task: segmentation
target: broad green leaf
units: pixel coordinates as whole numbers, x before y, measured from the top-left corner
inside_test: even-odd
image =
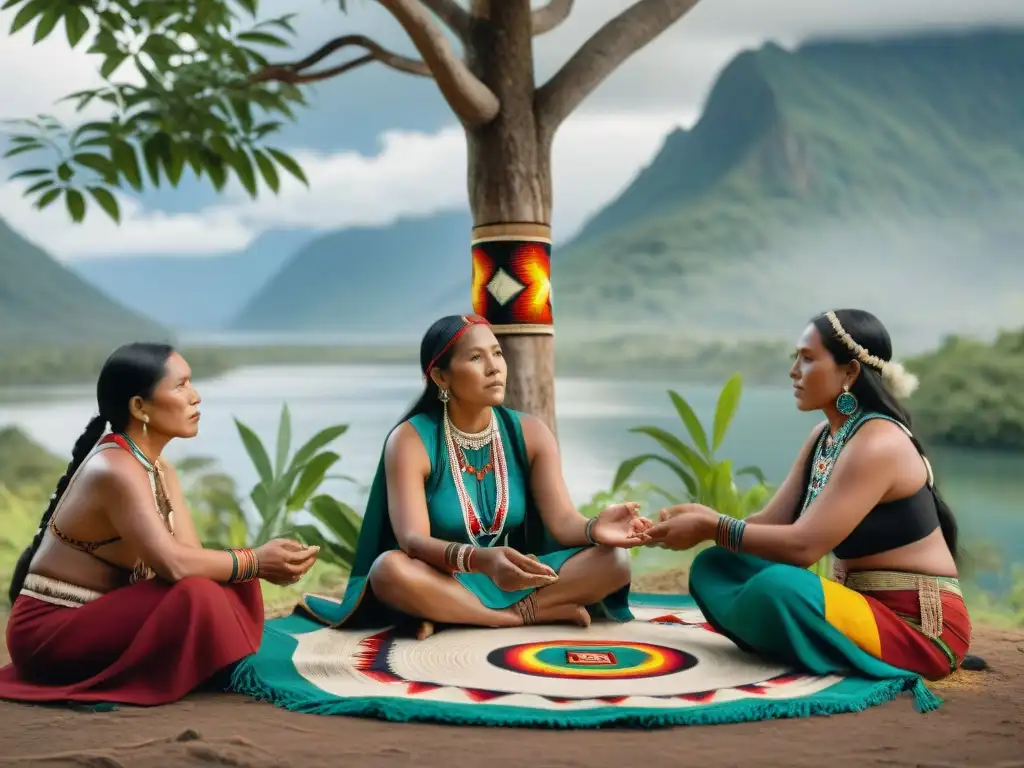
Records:
[[[751,465],[742,468],[736,472],[737,477],[742,476],[749,476],[753,477],[761,484],[768,484],[762,471],[759,467]]]
[[[42,148],[43,144],[37,143],[29,144],[25,143],[13,147],[5,152],[4,157],[7,158],[13,157],[19,154],[31,151],[36,151]]]
[[[117,170],[135,190],[141,191],[143,187],[142,178],[135,147],[126,141],[118,140],[112,143],[112,159]]]
[[[340,458],[338,454],[331,452],[324,452],[316,456],[306,464],[288,500],[287,505],[288,510],[295,511],[304,507],[310,498],[323,482],[327,472]]]
[[[274,35],[268,32],[254,31],[239,33],[236,37],[238,41],[276,47],[288,47],[289,43]]]
[[[274,510],[271,508],[270,499],[270,494],[266,482],[260,482],[253,487],[250,493],[250,498],[253,502],[262,520],[265,522],[272,518]]]
[[[297,450],[292,459],[291,466],[296,466],[305,463],[318,451],[343,435],[348,430],[348,425],[335,425],[324,429],[317,433]]]
[[[244,149],[240,148],[229,153],[225,159],[236,174],[243,187],[250,196],[255,198],[258,191],[254,167],[252,162]]]
[[[731,461],[725,460],[715,465],[712,471],[711,494],[711,506],[721,512],[734,515],[736,511],[736,494],[732,476]]]
[[[120,223],[120,218],[119,205],[114,195],[106,189],[101,187],[88,187],[87,190],[93,198],[100,206],[116,223]]]
[[[44,189],[54,186],[55,182],[53,179],[45,179],[38,182],[25,190],[24,195],[29,196]]]
[[[51,173],[51,169],[34,169],[24,170],[11,175],[8,180],[14,180],[20,178],[26,178],[52,174]]]
[[[258,436],[248,427],[235,418],[234,421],[245,448],[262,482],[268,485],[273,482],[274,476],[268,455]]]
[[[710,465],[696,451],[683,443],[675,436],[657,427],[649,426],[642,426],[629,430],[635,433],[645,434],[653,438],[667,451],[677,458],[681,462],[691,468],[699,486],[704,486],[709,480]]]
[[[291,446],[292,434],[291,417],[287,404],[283,404],[280,417],[277,437],[275,471],[275,476],[280,476],[284,469]]]
[[[39,43],[49,35],[54,29],[61,18],[60,8],[51,7],[40,18],[36,26],[34,34],[34,42]]]
[[[674,391],[669,391],[669,395],[675,407],[695,446],[706,459],[710,460],[711,456],[705,431],[694,411],[687,401],[680,395]]]
[[[275,193],[279,191],[280,185],[279,176],[273,162],[265,155],[257,150],[253,150],[253,154],[263,178],[269,188]]]
[[[88,152],[84,152],[73,155],[71,159],[76,163],[92,170],[102,175],[105,179],[110,178],[115,174],[114,166],[107,157],[97,153]]]
[[[68,5],[65,11],[64,19],[66,36],[70,47],[73,49],[89,30],[89,20],[79,6],[75,5]]]
[[[696,481],[680,464],[665,457],[655,454],[644,454],[625,460],[620,464],[612,484],[612,491],[616,490],[623,485],[639,466],[649,461],[655,461],[663,464],[673,471],[686,487],[688,492],[695,497],[697,493]]]
[[[713,432],[713,450],[718,450],[738,407],[742,391],[742,377],[737,372],[725,384],[719,396],[715,412]]]
[[[0,6],[0,10],[6,10],[14,6],[24,2],[24,0],[5,0],[5,2]]]
[[[119,51],[109,53],[100,68],[100,74],[103,79],[109,79],[114,73],[129,56],[125,53]]]
[[[86,203],[83,195],[78,190],[72,189],[66,189],[65,194],[66,207],[73,221],[77,223],[83,221],[86,211]]]
[[[9,34],[13,35],[28,24],[35,17],[45,12],[50,3],[49,0],[31,0],[16,14],[9,30]]]
[[[36,203],[36,208],[40,210],[45,208],[58,198],[63,190],[60,188],[54,188],[43,194]]]
[[[271,148],[267,148],[267,152],[273,157],[282,168],[305,185],[308,186],[308,181],[301,167],[295,160],[285,153],[279,150]]]
[[[343,543],[354,549],[357,544],[361,521],[353,510],[341,502],[326,494],[322,494],[314,497],[309,503],[309,512]]]

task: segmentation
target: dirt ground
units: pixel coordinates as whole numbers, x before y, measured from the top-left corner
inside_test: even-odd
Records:
[[[86,713],[0,702],[0,766],[88,766],[94,768],[169,768],[173,766],[314,767],[320,766],[448,768],[486,763],[488,768],[642,766],[777,766],[785,768],[836,768],[840,766],[914,766],[920,768],[1024,768],[1024,632],[977,627],[972,652],[984,656],[992,670],[978,673],[962,672],[935,687],[946,702],[936,713],[916,714],[909,696],[858,714],[729,725],[651,730],[554,731],[474,728],[380,722],[375,720],[295,714],[235,695],[197,694],[177,704],[151,709],[124,708],[110,713]],[[666,577],[643,587],[675,590],[684,578]],[[0,664],[6,663],[6,650],[0,645]]]

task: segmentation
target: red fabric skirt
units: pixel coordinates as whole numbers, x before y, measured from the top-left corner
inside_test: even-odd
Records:
[[[0,698],[25,702],[78,702],[156,705],[177,701],[233,664],[259,650],[264,618],[262,595],[259,580],[226,586],[205,578],[191,577],[172,584],[152,579],[113,591],[79,607],[64,607],[22,593],[13,605],[7,628],[7,645],[13,664],[0,669]]]

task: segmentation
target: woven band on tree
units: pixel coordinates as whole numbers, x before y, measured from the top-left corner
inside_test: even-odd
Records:
[[[488,319],[497,335],[550,335],[554,334],[550,275],[551,231],[547,224],[487,224],[474,228],[472,243],[472,302],[474,312]]]

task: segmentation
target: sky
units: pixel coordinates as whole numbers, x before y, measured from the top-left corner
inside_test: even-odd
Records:
[[[122,224],[116,225],[94,209],[83,224],[73,224],[61,205],[37,212],[21,194],[26,184],[5,181],[18,166],[0,160],[0,217],[61,260],[98,256],[170,254],[193,258],[243,249],[261,232],[276,228],[334,229],[354,225],[381,225],[402,217],[466,207],[466,153],[463,134],[432,82],[372,65],[309,90],[310,108],[275,141],[303,163],[311,188],[287,182],[278,196],[266,193],[254,202],[235,188],[218,195],[202,184],[187,183],[177,190],[160,190],[122,199]],[[669,131],[693,124],[718,71],[741,50],[772,41],[788,47],[810,38],[879,36],[919,30],[1024,23],[1023,0],[860,0],[851,3],[810,0],[704,0],[690,13],[612,75],[562,126],[555,141],[553,164],[555,207],[553,218],[556,239],[567,237],[626,185],[651,160]],[[69,120],[87,119],[55,104],[64,94],[97,84],[96,61],[79,50],[70,51],[62,33],[34,46],[30,29],[7,35],[14,12],[0,11],[0,120],[51,112]],[[398,24],[372,0],[351,0],[349,14],[341,15],[335,2],[303,2],[295,47],[300,56],[336,35],[359,30],[401,53],[415,53]],[[631,4],[632,0],[581,0],[565,25],[535,41],[536,75],[543,82],[603,23]],[[262,0],[267,16],[293,11],[297,0]]]

